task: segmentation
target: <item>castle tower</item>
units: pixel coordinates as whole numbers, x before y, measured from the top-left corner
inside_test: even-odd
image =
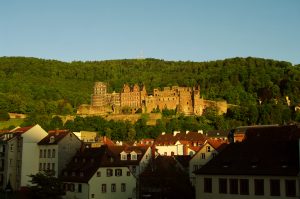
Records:
[[[92,103],[91,101],[92,106],[105,106],[107,103],[106,94],[107,96],[107,85],[103,82],[95,82],[94,88],[94,92],[92,96]]]

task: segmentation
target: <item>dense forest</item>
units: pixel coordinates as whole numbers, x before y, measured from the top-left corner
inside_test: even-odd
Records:
[[[194,86],[199,85],[201,89],[201,96],[206,99],[225,99],[229,103],[239,105],[239,108],[234,108],[224,115],[221,120],[231,120],[238,121],[237,124],[257,124],[282,123],[296,121],[300,119],[295,111],[294,107],[300,104],[300,65],[293,65],[288,62],[257,58],[234,58],[222,60],[205,62],[176,61],[168,61],[153,59],[141,59],[77,62],[66,63],[54,60],[46,60],[34,58],[16,57],[0,57],[0,110],[7,112],[25,113],[30,115],[32,122],[48,118],[55,114],[64,115],[76,113],[76,108],[81,104],[90,104],[90,98],[95,80],[107,82],[109,86],[109,91],[120,92],[124,83],[134,84],[135,83],[144,84],[150,95],[154,88],[176,85],[183,86]],[[222,128],[216,124],[218,119],[212,118],[214,122],[208,124],[213,128]],[[290,106],[287,105],[286,95],[290,101]],[[207,110],[209,116],[215,110]],[[204,118],[193,118],[199,122]]]

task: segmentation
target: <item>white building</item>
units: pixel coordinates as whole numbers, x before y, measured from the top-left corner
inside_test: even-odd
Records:
[[[33,126],[18,128],[1,135],[1,152],[1,162],[2,172],[0,172],[0,180],[2,179],[1,189],[4,189],[9,182],[13,190],[17,190],[30,184],[31,179],[28,175],[35,174],[39,171],[38,164],[39,158],[38,160],[39,152],[37,143],[43,138],[47,135],[47,132],[38,125]]]
[[[80,198],[84,199],[93,198],[97,199],[108,198],[136,198],[137,193],[136,184],[138,176],[147,166],[151,158],[151,151],[150,147],[132,146],[133,147],[119,146],[112,146],[104,145],[99,148],[87,148],[76,154],[72,161],[64,171],[62,176],[66,193],[65,198]]]
[[[184,132],[174,131],[173,134],[165,133],[164,132],[156,138],[155,142],[154,143],[156,150],[157,153],[161,155],[169,156],[178,155],[194,155],[201,147],[204,143],[206,139],[207,138],[203,135],[203,131],[194,132],[190,132],[188,131]]]
[[[222,140],[216,140],[210,139],[205,142],[205,143],[201,148],[191,159],[189,163],[189,175],[191,183],[194,187],[196,178],[194,172],[203,166],[218,154],[220,150],[224,149],[224,148],[227,144]]]
[[[39,171],[51,171],[55,177],[59,176],[62,170],[71,160],[76,153],[81,147],[82,143],[77,136],[67,130],[56,130],[51,132],[38,143],[39,149]]]

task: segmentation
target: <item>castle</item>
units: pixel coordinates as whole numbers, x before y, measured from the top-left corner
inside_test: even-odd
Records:
[[[103,82],[96,82],[94,86],[94,92],[91,98],[91,105],[82,105],[77,109],[77,114],[82,115],[99,115],[112,114],[131,113],[133,114],[138,112],[143,113],[148,113],[160,111],[164,109],[175,110],[179,113],[183,113],[185,115],[196,115],[201,116],[205,108],[214,106],[218,108],[219,114],[226,113],[227,111],[227,101],[217,101],[205,100],[200,97],[200,87],[178,87],[180,86],[165,87],[161,90],[157,88],[153,90],[153,95],[148,95],[145,86],[140,87],[137,83],[131,87],[127,84],[124,84],[122,91],[119,93],[114,92],[109,94],[107,91],[107,84]]]

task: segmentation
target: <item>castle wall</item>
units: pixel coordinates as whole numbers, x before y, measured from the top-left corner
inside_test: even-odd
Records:
[[[107,85],[102,82],[96,82],[94,88],[94,92],[92,96],[92,101],[91,105],[83,105],[79,107],[77,113],[80,114],[86,115],[114,113],[121,113],[123,107],[129,107],[133,113],[140,108],[142,108],[143,112],[150,113],[156,110],[158,108],[161,112],[163,109],[176,110],[180,113],[187,115],[202,115],[205,108],[214,106],[218,108],[220,114],[226,113],[228,106],[226,101],[217,101],[205,100],[200,98],[200,88],[182,87],[175,86],[171,87],[164,87],[163,90],[157,89],[153,89],[153,96],[148,96],[144,85],[141,90],[136,83],[132,88],[127,84],[124,85],[121,93],[107,93]]]

